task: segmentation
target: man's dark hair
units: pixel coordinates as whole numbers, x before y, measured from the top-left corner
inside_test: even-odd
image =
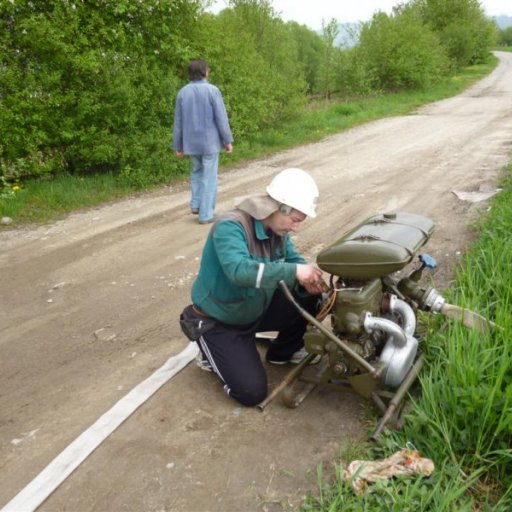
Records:
[[[202,60],[192,60],[189,64],[188,71],[190,80],[201,80],[206,78],[207,73],[208,69],[208,65],[206,61]]]

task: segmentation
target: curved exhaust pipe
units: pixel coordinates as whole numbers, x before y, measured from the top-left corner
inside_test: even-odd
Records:
[[[385,301],[383,303],[383,312],[387,313],[388,312],[399,315],[402,320],[403,328],[406,334],[412,336],[416,329],[416,316],[411,306],[406,302],[400,299],[394,295],[388,294]]]
[[[397,348],[403,348],[407,343],[407,333],[397,324],[390,320],[378,317],[373,317],[371,313],[367,312],[364,316],[363,325],[367,333],[371,333],[375,330],[379,330],[388,334]]]

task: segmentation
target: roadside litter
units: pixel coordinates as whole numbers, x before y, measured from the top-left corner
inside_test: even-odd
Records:
[[[355,493],[359,495],[363,494],[370,484],[374,483],[380,480],[385,480],[398,475],[422,475],[426,478],[433,473],[434,465],[430,459],[422,458],[419,452],[415,450],[403,449],[384,459],[373,461],[355,460],[350,463],[344,472],[344,480],[350,482]]]

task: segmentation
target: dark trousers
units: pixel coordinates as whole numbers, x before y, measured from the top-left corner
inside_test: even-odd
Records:
[[[198,343],[204,356],[208,359],[214,372],[224,384],[224,390],[234,399],[246,406],[255,406],[267,396],[267,376],[256,346],[256,332],[279,331],[277,338],[269,344],[266,355],[266,360],[277,361],[288,361],[292,354],[303,347],[303,337],[308,323],[278,288],[274,294],[269,308],[259,320],[249,326],[239,327],[218,323],[199,338]],[[310,295],[296,296],[298,303],[311,314],[315,315],[318,298]]]

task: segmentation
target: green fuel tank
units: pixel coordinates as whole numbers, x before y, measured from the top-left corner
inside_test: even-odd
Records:
[[[348,279],[364,279],[379,278],[400,270],[412,260],[417,250],[427,242],[434,229],[434,224],[432,220],[426,217],[415,214],[403,212],[381,214],[371,217],[349,232],[330,246],[319,253],[317,257],[317,264],[325,272]]]

